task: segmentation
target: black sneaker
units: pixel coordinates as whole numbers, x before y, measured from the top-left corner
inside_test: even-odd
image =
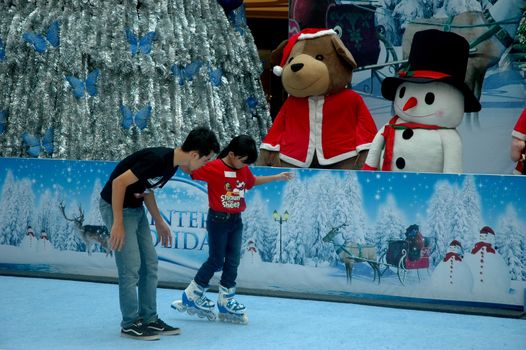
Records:
[[[160,319],[157,319],[157,321],[149,323],[146,328],[151,332],[155,334],[162,335],[177,335],[181,333],[181,332],[180,328],[170,326]]]
[[[154,332],[147,327],[145,327],[141,322],[136,322],[129,326],[121,328],[121,336],[141,340],[160,340],[160,335]]]

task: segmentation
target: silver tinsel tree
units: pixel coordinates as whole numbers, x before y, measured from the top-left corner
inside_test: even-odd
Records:
[[[223,146],[234,136],[243,133],[252,135],[258,143],[268,130],[271,120],[259,77],[262,69],[253,38],[244,20],[244,7],[227,14],[215,0],[0,0],[0,156],[107,160],[120,159],[132,152],[147,146],[174,146],[181,143],[191,129],[200,125],[208,126],[215,130]]]

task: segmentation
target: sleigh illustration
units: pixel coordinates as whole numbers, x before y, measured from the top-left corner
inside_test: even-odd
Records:
[[[404,285],[407,273],[411,270],[415,270],[420,281],[420,270],[425,270],[429,274],[429,259],[436,246],[436,239],[433,237],[425,237],[420,234],[418,225],[412,225],[407,228],[405,240],[389,240],[387,251],[377,259],[376,251],[376,247],[371,245],[365,245],[345,240],[341,231],[342,227],[347,226],[345,223],[339,226],[331,228],[327,234],[322,238],[324,242],[333,244],[336,253],[345,265],[347,280],[351,284],[353,267],[354,263],[367,263],[372,269],[374,273],[373,282],[378,278],[378,283],[380,283],[380,279],[388,269],[395,272],[401,284]]]
[[[412,239],[398,240],[392,240],[388,241],[388,247],[386,252],[380,256],[379,261],[381,265],[386,267],[381,272],[381,276],[389,269],[394,270],[403,285],[408,271],[415,270],[419,280],[421,279],[420,270],[426,270],[429,274],[429,258],[433,251],[435,244],[435,239],[431,237],[427,237],[421,236],[421,240],[417,241]]]

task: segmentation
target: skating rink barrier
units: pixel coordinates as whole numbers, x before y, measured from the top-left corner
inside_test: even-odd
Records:
[[[273,182],[246,190],[243,183],[223,195],[226,204],[234,196],[245,196],[248,208],[243,214],[244,223],[242,253],[237,282],[239,291],[258,295],[281,296],[488,314],[523,315],[526,302],[526,221],[525,176],[406,173],[302,169],[292,169],[295,176],[290,182]],[[93,234],[93,227],[103,226],[98,209],[99,193],[116,163],[112,162],[9,158],[0,158],[0,273],[5,274],[116,282],[116,270],[113,254],[109,249],[106,234]],[[172,247],[160,247],[153,222],[151,228],[159,259],[159,282],[161,286],[180,288],[187,284],[207,257],[208,247],[206,230],[207,198],[206,184],[192,180],[179,170],[172,180],[155,193],[162,216],[172,229],[173,241]],[[254,175],[269,175],[284,171],[278,168],[252,167]],[[219,271],[210,283],[217,286]]]

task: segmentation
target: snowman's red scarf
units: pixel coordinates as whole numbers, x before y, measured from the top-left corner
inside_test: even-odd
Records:
[[[462,261],[462,260],[461,256],[458,253],[450,252],[446,254],[443,261],[446,262],[452,257],[454,257],[454,259],[458,261]]]
[[[396,121],[400,118],[396,115],[385,125],[383,134],[385,141],[385,147],[384,158],[382,166],[382,170],[387,171],[392,171],[391,165],[392,163],[395,134],[395,130],[403,130],[408,128],[415,129],[429,129],[433,130],[442,129],[449,129],[435,125],[429,125],[411,122],[396,124]]]
[[[481,249],[484,247],[486,247],[486,251],[489,253],[491,253],[495,254],[495,250],[492,247],[490,243],[482,242],[477,242],[471,252],[471,254],[475,254]]]

